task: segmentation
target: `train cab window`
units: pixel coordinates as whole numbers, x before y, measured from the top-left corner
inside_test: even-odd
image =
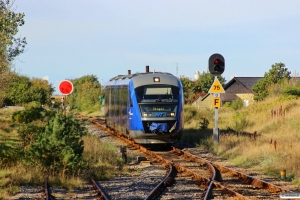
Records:
[[[157,85],[153,86],[142,86],[135,89],[137,99],[138,103],[163,102],[178,102],[179,90],[177,87],[168,85]]]

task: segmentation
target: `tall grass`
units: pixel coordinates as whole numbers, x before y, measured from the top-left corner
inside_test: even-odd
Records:
[[[108,179],[111,177],[120,173],[122,173],[122,170],[125,164],[121,157],[118,153],[117,147],[111,144],[107,143],[99,142],[99,140],[96,136],[88,135],[84,137],[85,148],[84,151],[84,157],[89,167],[85,172],[87,176],[88,177],[92,176],[96,178],[94,179],[101,180]]]
[[[192,141],[200,140],[198,144],[201,148],[205,148],[211,150],[225,158],[239,165],[255,167],[259,171],[280,179],[280,170],[287,170],[287,180],[299,185],[300,181],[300,154],[297,152],[300,152],[300,134],[299,130],[300,126],[300,99],[294,98],[286,98],[286,96],[279,96],[277,97],[271,97],[262,102],[256,102],[249,106],[236,110],[224,107],[219,109],[219,126],[221,135],[219,144],[212,144],[212,133],[203,140],[201,137]],[[193,133],[200,132],[196,128]],[[213,121],[210,125],[213,126]],[[192,124],[195,122],[189,122]],[[212,145],[212,147],[206,144]]]

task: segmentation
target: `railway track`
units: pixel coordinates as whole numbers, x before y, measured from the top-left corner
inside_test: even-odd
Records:
[[[127,145],[128,151],[141,151],[143,155],[146,155],[148,164],[145,168],[140,165],[133,165],[134,168],[139,167],[142,171],[140,175],[132,176],[116,177],[112,180],[106,181],[99,181],[91,179],[90,183],[87,183],[85,188],[79,190],[69,191],[57,188],[50,187],[46,180],[41,192],[44,199],[164,199],[260,199],[279,199],[280,193],[286,192],[293,193],[293,191],[286,189],[282,186],[278,186],[273,184],[222,165],[215,161],[211,161],[209,157],[204,158],[198,155],[197,151],[188,149],[182,150],[174,147],[169,151],[151,151],[142,146],[136,144],[112,130],[105,128],[103,120],[96,118],[92,119],[94,129],[92,130],[93,134],[101,132],[103,134],[113,134],[110,141],[116,141],[115,135],[123,141],[117,145]],[[108,137],[98,136],[107,139]]]
[[[181,150],[174,147],[172,151],[166,153],[164,152],[153,152],[138,146],[135,147],[165,164],[167,163],[173,166],[180,175],[177,175],[172,182],[178,184],[174,186],[169,185],[161,194],[159,199],[181,198],[178,195],[172,196],[176,192],[174,188],[178,188],[178,193],[181,193],[180,190],[177,186],[181,181],[181,176],[185,187],[187,182],[191,183],[198,186],[197,190],[194,188],[189,190],[195,199],[203,198],[201,199],[231,199],[278,199],[280,194],[280,193],[287,192],[293,193],[293,191],[284,188],[267,182],[241,172],[214,163],[187,152]],[[96,120],[94,123],[103,129],[107,129]],[[136,145],[134,144],[126,138],[122,138],[131,145]],[[120,135],[111,130],[107,130],[119,137]]]
[[[42,194],[42,198],[46,200],[51,200],[56,199],[54,200],[63,199],[86,199],[105,200],[109,200],[109,199],[103,191],[95,180],[91,178],[90,183],[87,183],[83,189],[70,191],[64,190],[65,189],[54,188],[49,185],[47,180],[45,180],[43,188],[44,192]]]

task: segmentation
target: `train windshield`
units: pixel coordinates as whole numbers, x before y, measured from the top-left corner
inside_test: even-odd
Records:
[[[146,85],[148,86],[142,86],[135,89],[138,103],[142,103],[161,102],[166,102],[164,103],[171,102],[178,102],[179,92],[179,91],[178,87],[167,85],[156,85],[152,86]]]

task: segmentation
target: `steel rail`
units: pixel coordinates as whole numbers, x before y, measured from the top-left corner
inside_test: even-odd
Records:
[[[173,184],[174,180],[171,176],[171,175],[173,172],[173,167],[170,162],[169,164],[168,171],[168,172],[164,179],[148,194],[144,200],[156,199],[157,196],[162,193],[162,192],[165,188],[166,187],[171,186],[169,185]]]
[[[151,199],[155,199],[155,197],[159,195],[164,189],[164,188],[169,186],[174,183],[174,178],[170,176],[174,173],[172,172],[174,172],[172,164],[164,159],[160,156],[154,153],[146,148],[123,136],[116,131],[113,130],[108,128],[104,128],[101,124],[98,123],[94,120],[92,120],[92,123],[96,125],[101,128],[101,129],[110,133],[121,139],[127,143],[133,146],[137,149],[154,158],[165,165],[167,169],[167,171],[166,175],[160,183],[153,189],[151,191],[146,197],[145,200]]]
[[[239,197],[243,197],[242,195],[231,190],[223,186],[219,186],[217,183],[213,183],[216,176],[215,170],[213,166],[211,166],[210,162],[206,161],[202,161],[204,160],[198,157],[198,161],[202,163],[206,163],[211,171],[212,172],[211,179],[208,179],[194,172],[174,163],[166,160],[163,157],[156,154],[144,147],[127,138],[126,138],[116,131],[112,129],[108,128],[104,128],[103,125],[100,124],[96,122],[95,118],[93,118],[92,123],[96,125],[101,128],[101,129],[110,133],[123,140],[129,144],[134,146],[135,148],[139,149],[145,153],[157,159],[158,161],[167,165],[171,164],[180,173],[185,172],[192,175],[195,180],[198,180],[206,185],[206,190],[202,197],[204,196],[204,199],[208,199],[210,194],[212,190],[212,186],[217,186],[221,188],[229,193]],[[188,154],[188,153],[181,150],[173,147],[173,151],[181,155],[192,157],[192,154]],[[241,198],[244,199],[246,198]]]
[[[50,196],[49,187],[47,179],[45,179],[43,187],[44,189],[44,195],[46,200],[50,200]]]
[[[103,200],[109,200],[109,199],[102,190],[101,188],[93,178],[91,178],[91,182],[97,193],[99,197],[96,199]]]
[[[209,199],[212,192],[213,187],[219,188],[225,191],[229,194],[233,195],[241,199],[249,199],[237,192],[236,192],[221,184],[220,182],[216,181],[216,168],[220,171],[231,171],[235,173],[239,177],[244,179],[243,183],[252,185],[256,187],[278,192],[292,192],[261,180],[252,177],[240,172],[235,171],[225,167],[220,166],[211,162],[207,160],[191,154],[183,151],[174,147],[173,148],[174,152],[188,158],[192,158],[203,164],[206,164],[211,173],[210,180],[194,172],[172,162],[167,161],[162,157],[154,153],[146,148],[123,136],[117,131],[109,128],[105,128],[94,120],[91,122],[99,127],[103,130],[108,132],[125,141],[129,144],[149,155],[155,158],[159,161],[167,165],[171,164],[179,173],[184,172],[191,174],[197,180],[205,184],[207,188],[206,188],[205,192],[202,197],[204,199]],[[149,196],[149,199],[153,198],[153,196],[149,194],[146,198]],[[165,177],[164,180],[168,178]],[[164,182],[163,180],[160,184]],[[159,186],[156,187],[159,188]]]
[[[198,160],[196,161],[206,165],[208,168],[210,172],[210,180],[208,181],[208,185],[205,192],[203,196],[204,196],[203,199],[205,200],[209,199],[209,197],[211,194],[213,186],[214,186],[213,181],[215,181],[216,177],[216,171],[212,164],[209,162],[205,161],[200,158],[196,156],[183,151],[177,148],[173,147],[172,147],[174,152],[175,152],[187,158],[192,159]]]
[[[247,198],[241,194],[230,189],[229,188],[222,185],[218,182],[217,183],[216,178],[217,174],[215,168],[211,162],[198,156],[183,151],[177,148],[173,147],[173,151],[178,153],[187,158],[193,159],[203,164],[207,164],[206,165],[209,169],[211,173],[211,175],[210,179],[208,183],[208,188],[207,188],[203,198],[205,200],[210,199],[211,197],[213,187],[216,187],[221,189],[225,191],[229,194],[233,195],[239,198],[240,199],[249,199]]]
[[[219,164],[212,163],[213,166],[221,172],[227,172],[229,171],[231,173],[235,176],[242,180],[242,183],[245,184],[251,185],[257,188],[261,189],[265,189],[273,193],[290,192],[292,193],[293,191],[288,190],[281,187],[265,181],[243,173],[229,168],[218,165]]]
[[[184,156],[196,159],[199,159],[200,162],[210,163],[214,168],[219,170],[221,172],[229,172],[240,179],[241,179],[243,184],[248,184],[260,189],[266,189],[270,192],[274,193],[289,192],[293,193],[293,191],[288,190],[276,185],[267,182],[263,180],[259,179],[253,177],[238,171],[225,167],[219,165],[209,161],[203,158],[201,158],[197,156],[173,147],[173,151],[179,152]],[[214,186],[222,189],[226,189],[228,192],[239,196],[239,194],[224,186],[219,182],[215,180],[215,176],[210,183],[214,185]]]

